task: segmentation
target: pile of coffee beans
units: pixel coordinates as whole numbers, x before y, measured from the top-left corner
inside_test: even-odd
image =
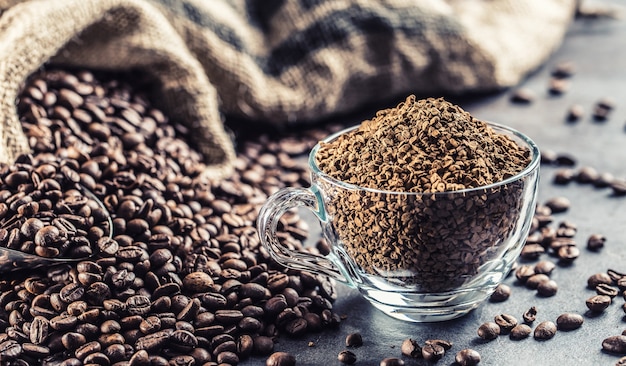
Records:
[[[47,258],[86,258],[98,251],[98,246],[105,250],[114,250],[117,248],[107,248],[112,224],[109,214],[101,203],[87,191],[77,184],[80,179],[75,167],[68,160],[54,161],[38,160],[30,156],[23,156],[12,166],[5,165],[0,168],[0,246]]]
[[[0,359],[6,363],[53,365],[218,365],[234,365],[250,355],[272,355],[275,338],[282,334],[296,337],[338,326],[342,318],[331,309],[336,296],[334,284],[326,277],[284,268],[274,263],[261,246],[254,224],[259,208],[271,193],[285,186],[308,184],[308,172],[289,155],[306,151],[321,137],[313,133],[298,140],[257,136],[255,141],[240,140],[236,171],[232,178],[209,181],[199,178],[205,167],[202,156],[195,150],[186,125],[169,119],[149,101],[150,80],[126,74],[103,74],[81,70],[44,70],[30,78],[18,100],[18,112],[32,150],[31,156],[22,156],[14,164],[1,166],[2,191],[3,225],[8,233],[7,245],[14,246],[14,235],[24,239],[34,232],[34,244],[55,244],[59,225],[97,242],[99,250],[90,258],[81,261],[4,274],[0,282]],[[302,248],[308,229],[294,212],[281,218],[280,241],[288,247],[316,252],[316,248]],[[105,212],[76,192],[75,185],[87,188],[101,201],[111,217],[113,235],[109,238],[91,226],[103,220]],[[280,353],[269,356],[268,365],[295,365],[293,356]],[[43,217],[32,225],[18,215],[36,212]],[[90,254],[71,246],[63,255]],[[59,218],[46,235],[37,233],[55,219]],[[329,129],[316,132],[325,136]]]

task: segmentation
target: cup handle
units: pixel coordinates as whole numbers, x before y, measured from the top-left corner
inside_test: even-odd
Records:
[[[314,213],[320,222],[324,231],[328,224],[323,205],[323,200],[320,191],[313,186],[309,188],[284,188],[270,196],[259,212],[257,227],[262,244],[268,251],[273,260],[286,267],[298,270],[306,270],[317,273],[321,273],[341,282],[352,285],[352,281],[348,280],[345,269],[342,264],[329,258],[335,257],[332,252],[326,257],[309,253],[290,250],[279,242],[276,235],[279,220],[284,213],[292,208],[301,207],[307,208]]]

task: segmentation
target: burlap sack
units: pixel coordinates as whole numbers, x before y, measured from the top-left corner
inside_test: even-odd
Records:
[[[0,0],[0,139],[0,161],[9,162],[28,147],[16,116],[15,99],[21,84],[33,72],[46,63],[54,63],[113,69],[143,68],[161,81],[158,103],[171,117],[187,123],[196,133],[199,145],[211,166],[210,176],[221,176],[229,172],[234,156],[233,147],[223,128],[221,113],[279,124],[287,124],[314,120],[333,114],[348,112],[367,103],[408,94],[429,95],[493,90],[514,85],[543,62],[559,44],[575,11],[576,0],[434,0],[339,1],[149,0]]]

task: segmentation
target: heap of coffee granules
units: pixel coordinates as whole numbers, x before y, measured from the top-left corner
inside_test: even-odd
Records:
[[[382,190],[412,192],[440,192],[474,188],[501,181],[522,171],[530,161],[529,151],[505,136],[497,133],[485,123],[474,118],[467,112],[441,98],[437,99],[430,98],[416,101],[414,96],[409,96],[406,101],[393,108],[379,111],[373,119],[365,121],[355,130],[321,146],[315,157],[320,170],[338,180],[359,186]]]
[[[258,210],[272,192],[286,185],[295,186],[307,183],[308,172],[283,151],[303,152],[311,146],[297,142],[277,142],[266,135],[251,143],[241,140],[235,175],[225,180],[207,181],[199,177],[205,166],[201,155],[189,143],[189,129],[164,115],[146,98],[151,86],[128,74],[110,75],[81,71],[46,70],[32,77],[19,97],[18,112],[33,153],[0,168],[0,181],[8,183],[16,199],[1,195],[9,206],[27,196],[41,204],[47,194],[56,194],[53,181],[70,180],[92,191],[103,203],[113,220],[113,238],[99,246],[99,253],[88,260],[3,274],[0,280],[0,359],[3,364],[56,365],[234,365],[251,355],[268,355],[274,350],[274,340],[281,334],[296,337],[339,325],[341,318],[331,310],[336,294],[329,278],[279,267],[262,248],[254,224]],[[304,251],[302,241],[309,231],[296,214],[286,214],[281,218],[280,239],[285,246]],[[80,212],[88,221],[97,213],[85,210]]]
[[[463,189],[480,187],[509,178],[523,170],[530,162],[530,152],[506,136],[497,133],[485,123],[475,119],[459,108],[441,99],[427,99],[416,102],[413,95],[396,108],[382,111],[372,121],[366,121],[356,130],[321,146],[315,157],[320,169],[332,177],[345,182],[379,190],[357,190],[339,189],[324,179],[317,182],[328,193],[326,208],[332,217],[336,232],[346,251],[366,273],[384,276],[390,280],[412,285],[426,292],[440,292],[455,288],[474,277],[481,267],[500,253],[518,220],[528,177],[502,185],[469,191]],[[445,195],[395,194],[399,192],[445,192]]]

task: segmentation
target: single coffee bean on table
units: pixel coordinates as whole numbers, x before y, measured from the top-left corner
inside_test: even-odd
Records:
[[[342,350],[338,355],[338,360],[342,363],[350,365],[356,363],[357,359],[356,355],[352,352],[347,350]]]
[[[535,327],[534,334],[534,338],[537,340],[546,340],[550,339],[554,337],[557,331],[557,327],[554,322],[550,321],[542,321]]]
[[[478,327],[477,333],[480,338],[487,340],[492,340],[497,338],[500,334],[501,330],[498,324],[494,322],[485,322]]]
[[[403,366],[406,364],[405,363],[401,358],[393,357],[387,357],[389,358],[385,358],[380,362],[379,366]]]
[[[517,324],[509,333],[509,335],[510,339],[515,340],[519,340],[524,339],[529,337],[532,332],[532,328],[529,325],[525,324]]]
[[[545,297],[550,297],[556,295],[558,288],[557,282],[553,280],[549,280],[547,281],[541,282],[537,287],[537,291],[538,295]]]
[[[508,334],[518,323],[517,319],[513,316],[508,314],[500,314],[496,316],[495,315],[494,322],[499,326],[500,330],[500,334]]]
[[[455,362],[461,366],[474,366],[481,362],[481,357],[479,353],[472,349],[464,349],[460,351],[455,355]]]
[[[604,339],[602,343],[602,349],[607,352],[615,354],[626,355],[626,335],[618,335],[616,336],[611,336]]]
[[[457,287],[477,273],[482,265],[491,259],[495,244],[509,235],[522,202],[522,185],[516,184],[455,195],[455,191],[481,187],[502,181],[521,172],[530,163],[530,151],[455,105],[440,98],[417,99],[412,95],[395,108],[379,111],[373,119],[365,121],[354,130],[320,146],[315,157],[316,164],[322,172],[342,182],[373,190],[348,191],[331,197],[337,231],[347,252],[365,272],[378,275],[409,273],[402,280],[429,292],[440,292]],[[430,193],[449,192],[447,196],[379,194],[379,191]],[[387,207],[389,210],[375,211],[368,207]],[[387,211],[402,213],[397,215],[387,215]],[[484,220],[498,217],[490,223]],[[422,234],[416,237],[417,227]]]
[[[531,306],[525,313],[524,311],[523,318],[524,322],[529,324],[533,323],[536,319],[537,315],[537,308],[535,306]]]
[[[511,287],[505,284],[499,284],[496,288],[495,290],[490,297],[490,301],[493,302],[501,302],[505,301],[509,298],[511,294]]]
[[[602,312],[608,308],[612,302],[611,296],[601,295],[596,295],[591,297],[586,300],[586,306],[590,311],[598,313]]]
[[[266,366],[296,366],[296,357],[290,353],[284,352],[275,352],[267,358],[266,362]]]
[[[606,242],[606,238],[604,235],[600,234],[594,234],[590,235],[587,241],[587,247],[589,250],[596,251],[604,247],[604,246]]]
[[[416,340],[410,339],[405,339],[402,344],[401,347],[401,353],[405,356],[413,358],[421,358],[422,356],[422,348]]]
[[[351,333],[346,336],[345,343],[346,347],[359,347],[363,345],[363,341],[362,336],[361,334],[357,332],[358,333]]]
[[[575,313],[563,313],[557,318],[556,322],[558,330],[572,330],[580,328],[584,322],[584,319],[582,315]]]

